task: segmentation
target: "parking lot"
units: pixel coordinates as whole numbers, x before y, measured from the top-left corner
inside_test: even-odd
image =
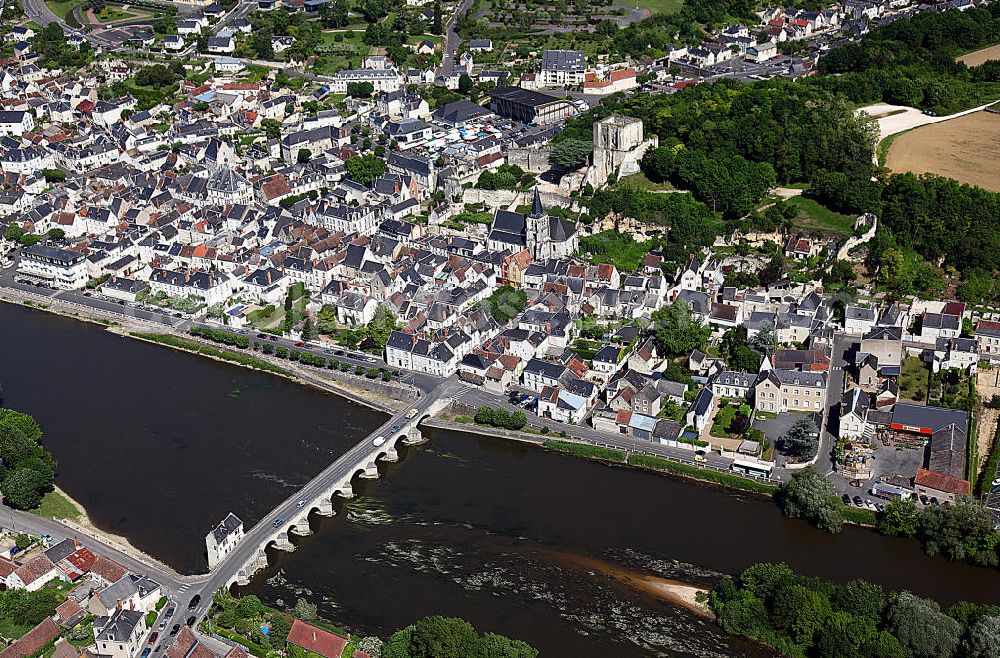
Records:
[[[762,431],[771,445],[775,447],[774,455],[775,457],[775,462],[778,467],[784,467],[787,463],[787,457],[781,454],[777,449],[777,441],[789,431],[796,421],[806,415],[801,413],[783,413],[774,418],[770,418],[765,420],[757,420],[753,423],[753,427]],[[813,419],[814,423],[819,423],[821,418],[816,414],[809,414]]]

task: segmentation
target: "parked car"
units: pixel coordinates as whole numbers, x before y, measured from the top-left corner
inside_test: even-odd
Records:
[[[851,499],[849,495],[847,494],[843,494],[842,499],[845,505],[850,505],[851,503]]]
[[[141,654],[141,658],[148,658],[152,650],[150,647],[146,647],[142,652]]]
[[[175,611],[175,607],[169,607],[166,612],[165,614],[165,618],[168,619],[172,617]]]
[[[149,641],[148,639],[148,644],[154,644],[159,636],[159,632],[158,631],[154,631],[150,636]]]
[[[853,498],[853,502],[855,506],[860,508],[864,506],[864,502],[860,496],[854,496]]]

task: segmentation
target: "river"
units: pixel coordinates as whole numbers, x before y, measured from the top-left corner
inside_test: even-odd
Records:
[[[759,560],[785,561],[803,573],[843,581],[858,577],[935,598],[946,606],[959,599],[996,602],[1000,573],[925,556],[917,543],[850,527],[834,537],[782,516],[770,502],[687,481],[584,461],[531,446],[459,432],[428,430],[430,443],[401,451],[401,462],[381,468],[381,479],[356,483],[357,498],[339,503],[336,517],[313,519],[314,536],[294,539],[295,553],[272,552],[271,565],[241,591],[287,607],[301,597],[319,604],[323,617],[353,630],[382,636],[427,614],[458,615],[482,629],[524,639],[549,656],[723,656],[768,655],[757,648],[726,636],[714,624],[657,598],[656,587],[663,578],[708,585]],[[36,415],[46,432],[45,444],[60,462],[57,483],[85,505],[93,521],[182,570],[204,570],[204,532],[230,508],[251,524],[379,421],[382,415],[284,380],[113,335],[96,326],[0,303],[1,377],[5,405]]]
[[[0,381],[3,405],[35,416],[45,432],[44,445],[58,460],[57,484],[85,507],[92,521],[103,530],[125,536],[136,546],[185,573],[205,572],[207,564],[204,536],[231,510],[250,527],[384,419],[383,414],[287,380],[113,334],[96,325],[0,302]]]

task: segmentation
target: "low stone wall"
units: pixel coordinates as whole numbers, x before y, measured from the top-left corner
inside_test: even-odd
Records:
[[[528,172],[539,173],[546,171],[549,167],[549,162],[550,150],[546,148],[540,149],[525,148],[523,149],[512,149],[507,152],[507,164],[516,165]]]

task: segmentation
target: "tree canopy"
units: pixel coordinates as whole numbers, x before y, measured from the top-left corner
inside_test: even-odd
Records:
[[[0,408],[0,486],[5,502],[12,507],[29,510],[37,507],[45,493],[53,489],[55,463],[50,453],[41,447],[42,431],[38,424],[31,416],[9,409]]]
[[[539,652],[522,641],[491,633],[479,635],[470,623],[459,618],[433,616],[424,618],[392,635],[382,647],[381,658],[465,658],[474,657],[535,658]]]
[[[651,328],[656,341],[664,350],[666,354],[673,356],[688,355],[693,349],[702,349],[705,345],[711,332],[711,328],[694,315],[689,304],[682,300],[676,300],[672,304],[664,306],[652,313],[651,320]]]
[[[841,503],[831,482],[809,465],[808,467],[794,473],[789,481],[781,486],[778,496],[778,501],[787,517],[803,518],[822,530],[833,533],[839,532],[842,527],[843,519],[840,507]]]

